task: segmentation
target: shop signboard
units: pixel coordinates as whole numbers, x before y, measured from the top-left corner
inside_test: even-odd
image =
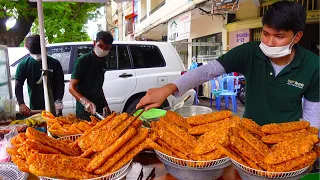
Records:
[[[172,19],[168,22],[168,42],[172,42],[188,39],[190,35],[191,16],[191,11],[190,11],[176,17]]]
[[[229,32],[229,50],[237,46],[250,41],[250,29],[248,28],[249,29],[245,29],[234,31]]]

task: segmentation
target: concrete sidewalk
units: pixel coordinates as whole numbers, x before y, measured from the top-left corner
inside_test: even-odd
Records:
[[[214,99],[212,103],[212,108],[210,105],[210,99],[204,97],[200,97],[199,100],[199,106],[205,106],[210,108],[214,111],[217,111],[216,107],[216,103]],[[242,117],[244,113],[245,108],[243,104],[237,99],[237,113],[235,115]],[[225,106],[225,102],[226,101],[222,100],[221,105],[221,110],[225,110],[226,109]],[[229,101],[229,106],[228,110],[232,111],[232,109],[231,98]]]

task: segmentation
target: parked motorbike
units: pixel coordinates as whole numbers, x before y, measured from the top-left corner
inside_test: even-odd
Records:
[[[240,102],[244,105],[245,105],[245,78],[243,77],[241,78],[239,78],[239,82],[238,82],[240,86],[240,89],[237,95],[238,98]]]

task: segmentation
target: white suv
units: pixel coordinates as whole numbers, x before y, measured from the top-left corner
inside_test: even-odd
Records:
[[[133,41],[129,42],[124,41],[122,42],[114,42],[107,58],[107,63],[103,88],[106,97],[111,110],[118,112],[131,112],[139,101],[145,94],[148,89],[162,86],[178,78],[185,70],[184,66],[179,56],[174,48],[170,43],[162,42]],[[69,83],[74,63],[77,58],[82,55],[89,52],[93,47],[93,42],[75,42],[71,43],[60,43],[47,45],[47,54],[60,61],[65,75],[64,79],[65,83],[65,91],[63,100],[64,106],[63,114],[75,113],[76,102],[74,97],[69,93]],[[195,94],[195,90],[190,90],[180,98],[176,98],[172,96],[168,97],[163,106],[173,106],[181,101],[187,94],[192,96],[185,104],[193,104]],[[20,61],[29,56],[29,54],[22,55],[20,59],[12,61],[10,56],[16,52],[14,49],[9,50],[9,54],[11,76],[14,77],[15,71]],[[24,99],[27,105],[30,104],[25,81],[24,88]],[[14,81],[13,83],[13,93],[14,91]]]

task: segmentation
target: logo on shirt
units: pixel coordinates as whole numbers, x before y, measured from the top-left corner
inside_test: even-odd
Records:
[[[303,83],[299,83],[298,81],[288,79],[287,84],[291,86],[297,87],[298,88],[303,89],[304,85]]]

